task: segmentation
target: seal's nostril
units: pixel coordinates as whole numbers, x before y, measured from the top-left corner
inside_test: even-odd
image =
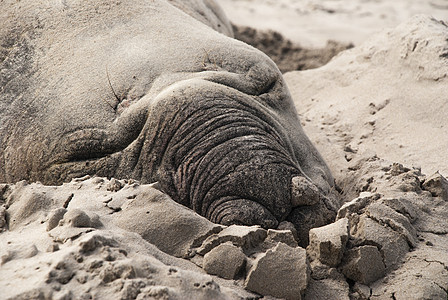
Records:
[[[262,60],[262,61],[253,65],[248,71],[245,79],[252,83],[256,92],[254,93],[257,97],[268,92],[273,89],[278,81],[281,77],[280,73],[276,66],[269,63],[269,61]]]
[[[270,92],[275,88],[277,81],[275,80],[273,80],[270,84],[266,85],[264,89],[262,90],[261,91],[258,96],[264,94],[266,94]]]
[[[242,74],[224,71],[206,71],[198,74],[201,75],[195,77],[205,80],[223,85],[237,90],[247,95],[254,96],[260,96],[271,92],[278,86],[279,78],[276,73],[264,73],[262,72],[256,75],[258,76],[251,75],[252,71],[247,74]]]

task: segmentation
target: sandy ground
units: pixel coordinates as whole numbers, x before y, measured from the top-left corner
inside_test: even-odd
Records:
[[[386,28],[395,26],[416,14],[429,14],[438,19],[448,19],[448,1],[436,0],[421,1],[417,0],[327,0],[218,0],[232,22],[238,25],[250,26],[260,29],[269,29],[278,31],[294,42],[299,43],[305,47],[324,47],[329,39],[347,43],[352,42],[357,46],[374,33]]]

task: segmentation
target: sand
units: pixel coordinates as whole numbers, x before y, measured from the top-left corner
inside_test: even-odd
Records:
[[[287,38],[306,47],[324,47],[328,40],[332,40],[359,45],[373,34],[385,28],[394,27],[416,14],[426,14],[431,15],[438,19],[448,19],[448,4],[442,0],[419,1],[415,0],[398,0],[394,1],[380,0],[303,0],[218,0],[232,22],[238,25],[250,26],[259,29],[279,31]]]
[[[306,131],[312,137],[336,174],[355,156],[364,153],[375,154],[382,158],[403,163],[421,169],[423,173],[430,174],[440,171],[442,175],[448,176],[448,125],[446,118],[448,111],[448,103],[445,98],[448,91],[446,74],[448,74],[446,55],[448,38],[446,25],[422,15],[413,18],[392,30],[387,30],[372,37],[360,46],[341,54],[324,67],[308,71],[287,73],[285,77],[290,88]],[[338,159],[343,157],[342,152],[345,156],[345,161]]]

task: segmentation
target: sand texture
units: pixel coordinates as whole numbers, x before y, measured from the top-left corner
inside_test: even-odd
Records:
[[[342,53],[322,68],[300,72],[293,72],[285,75],[306,132],[316,144],[335,174],[339,173],[352,158],[365,153],[375,154],[382,158],[407,164],[422,169],[423,174],[431,174],[439,170],[443,175],[448,176],[448,166],[446,162],[448,155],[448,126],[446,119],[448,112],[447,92],[448,54],[448,28],[446,24],[424,15],[419,15],[391,30],[386,30],[374,36],[360,46]]]
[[[430,0],[426,1],[410,0],[398,0],[394,1],[380,0],[367,0],[363,1],[353,0],[251,0],[218,0],[219,4],[223,7],[231,22],[237,25],[248,26],[264,30],[274,30],[280,32],[287,38],[308,48],[323,47],[331,40],[359,45],[373,34],[385,28],[394,27],[416,14],[424,14],[431,15],[438,19],[448,19],[448,4],[442,0]]]
[[[310,231],[310,245],[305,249],[298,246],[293,232],[289,230],[266,230],[256,227],[215,225],[192,211],[176,203],[157,189],[157,185],[141,185],[137,182],[87,176],[57,187],[22,181],[13,185],[1,184],[0,243],[0,275],[1,299],[259,299],[262,295],[290,299],[321,299],[325,297],[341,299],[388,299],[394,295],[396,299],[446,299],[446,288],[448,284],[447,258],[448,244],[446,227],[441,220],[448,220],[448,181],[441,176],[423,176],[420,171],[372,157],[352,163],[346,175],[350,180],[350,190],[358,196],[340,208],[336,222]]]

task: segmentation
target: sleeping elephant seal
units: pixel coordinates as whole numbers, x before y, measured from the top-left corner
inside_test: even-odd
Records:
[[[225,224],[258,224],[267,228],[276,227],[280,221],[290,220],[299,227],[316,219],[309,214],[303,215],[301,207],[291,198],[291,179],[298,175],[317,187],[320,201],[306,210],[334,217],[336,202],[329,196],[334,181],[324,161],[303,132],[288,90],[278,69],[270,59],[252,47],[231,38],[232,30],[224,15],[213,0],[135,0],[129,1],[107,0],[66,0],[62,1],[34,0],[2,0],[0,39],[0,94],[0,182],[13,182],[24,179],[51,184],[58,184],[86,174],[120,178],[135,178],[145,183],[159,181],[162,189],[178,202],[187,206],[214,222]]]

